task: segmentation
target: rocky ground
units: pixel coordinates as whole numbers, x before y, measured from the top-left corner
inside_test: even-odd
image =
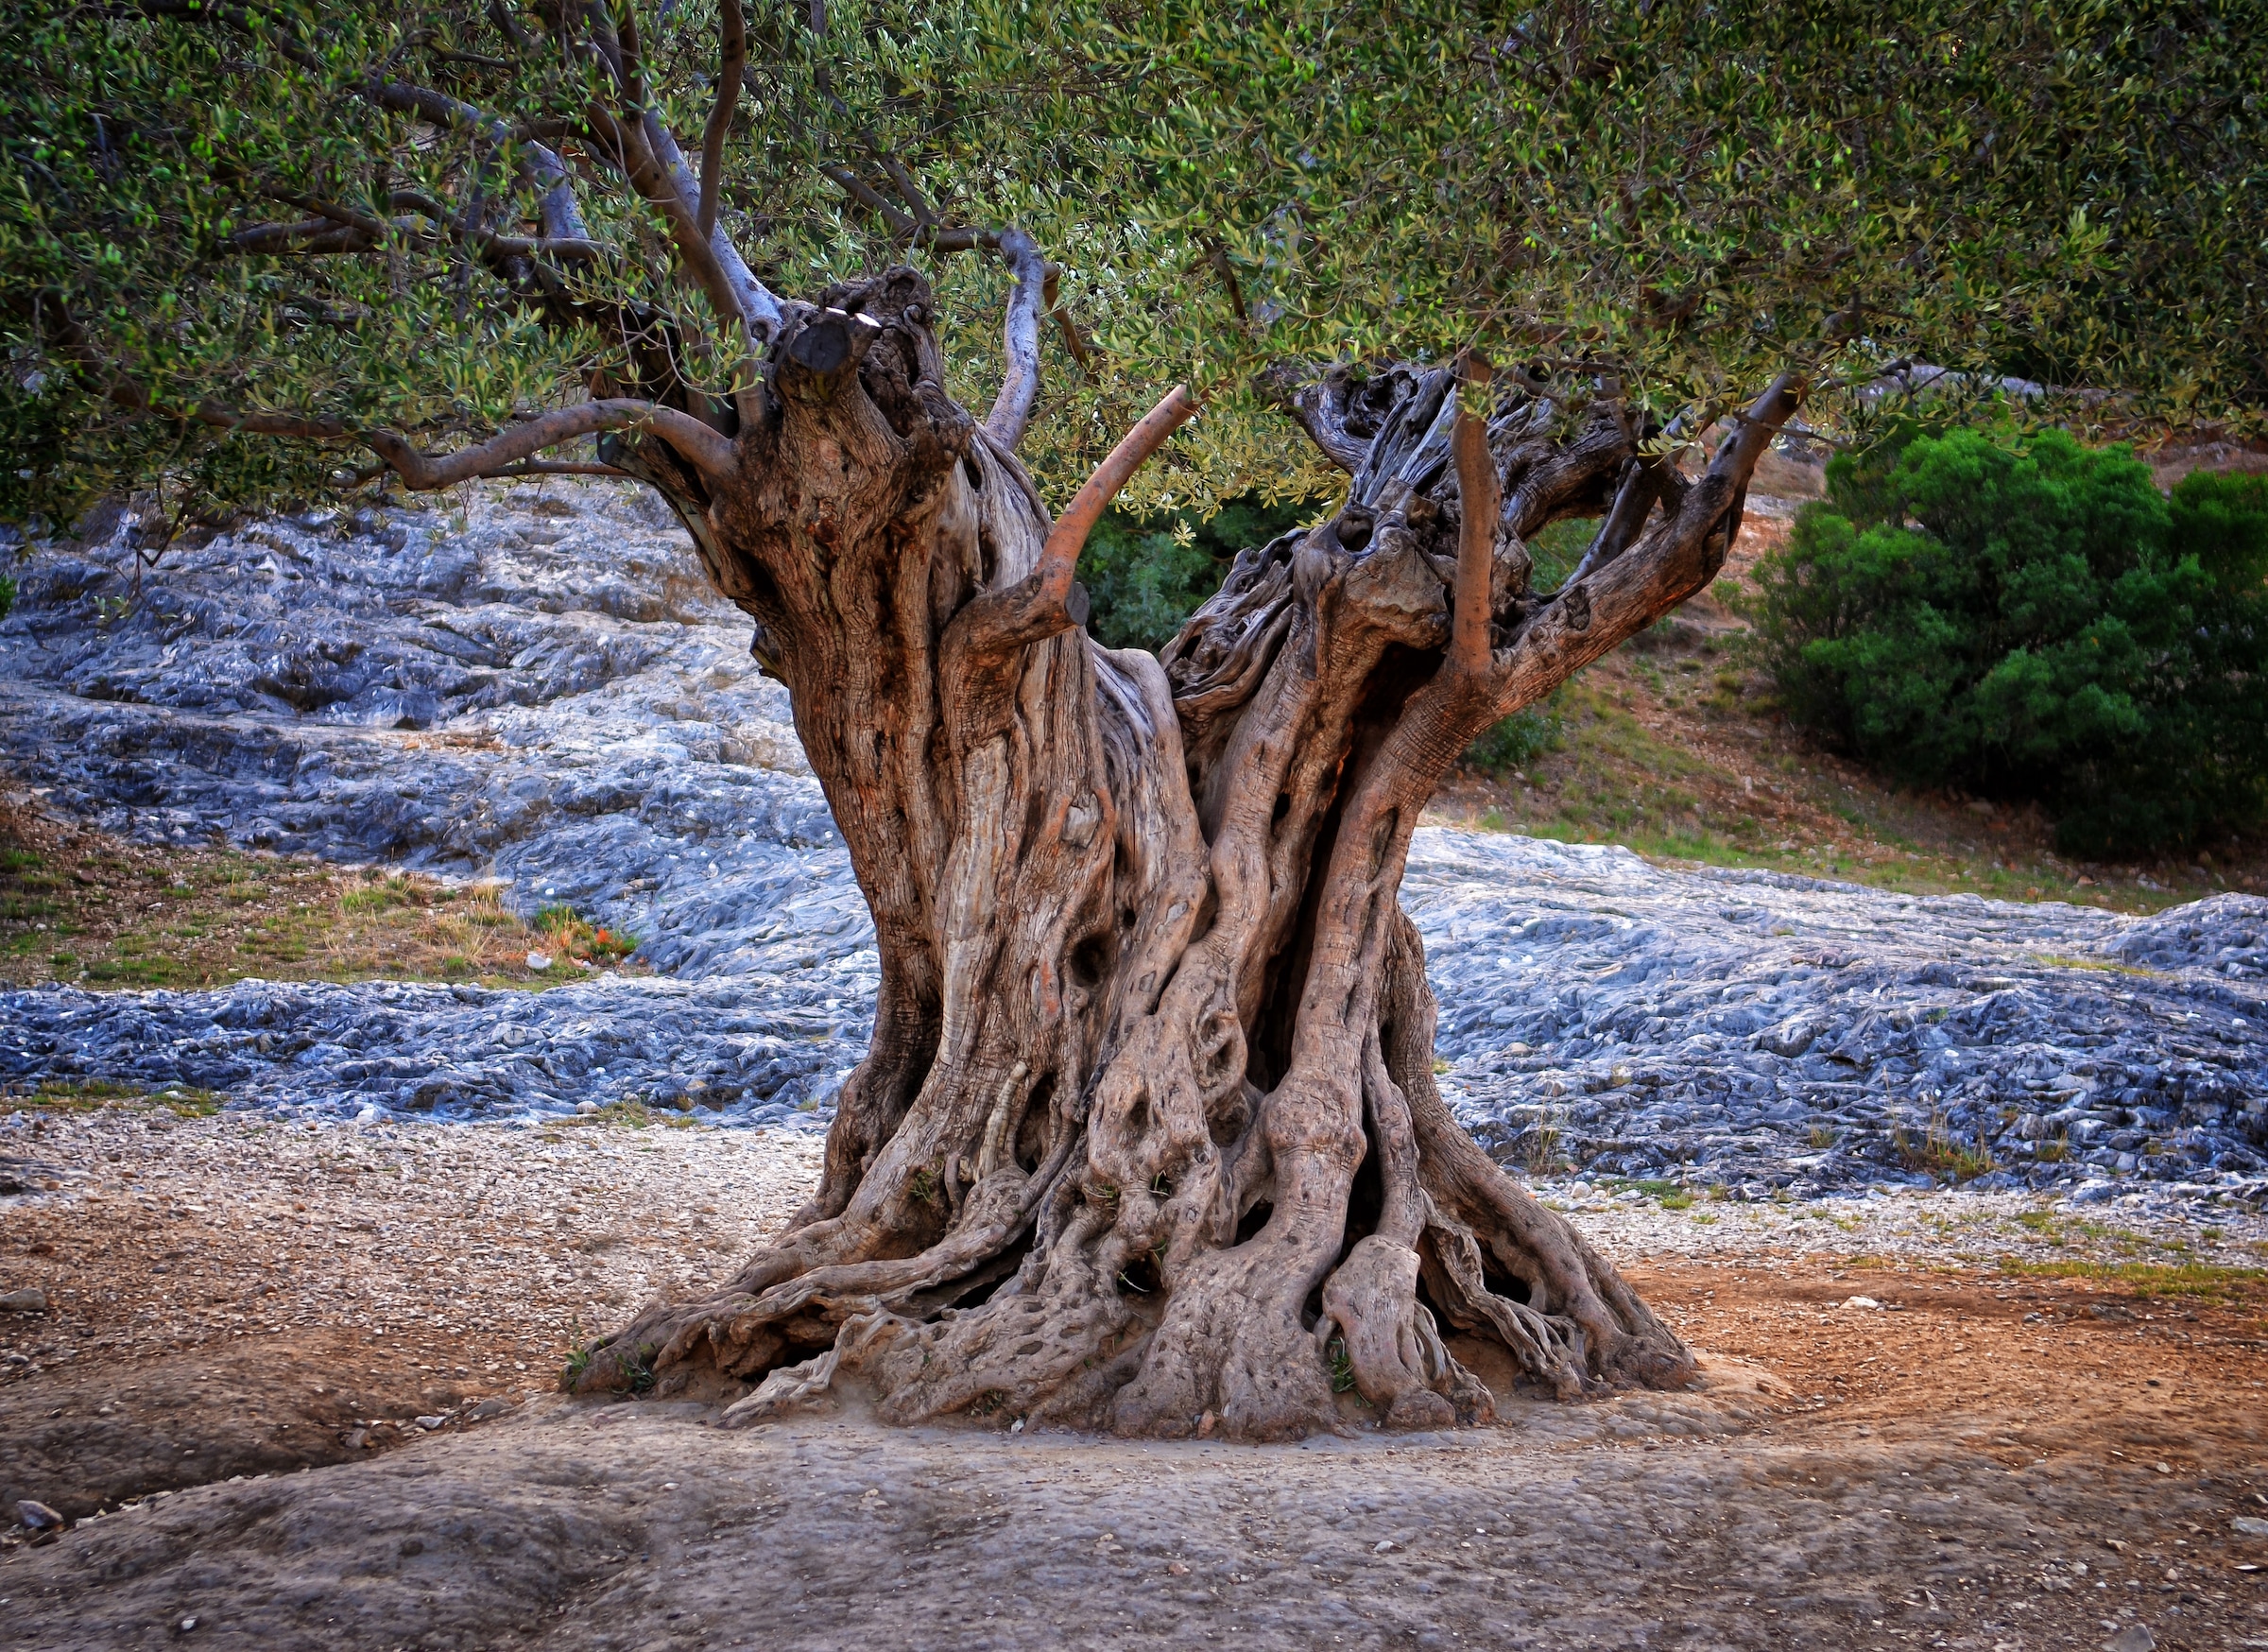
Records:
[[[816,1128],[866,1035],[876,965],[862,903],[793,735],[783,694],[746,658],[744,629],[701,583],[687,542],[636,490],[557,483],[471,490],[440,508],[266,523],[173,552],[137,585],[123,537],[42,552],[25,567],[18,611],[0,628],[0,757],[55,810],[125,839],[343,858],[490,881],[523,920],[559,905],[641,939],[633,963],[533,995],[512,984],[244,982],[205,991],[100,991],[64,938],[25,928],[27,958],[53,945],[50,981],[0,994],[0,1080],[25,1093],[97,1084],[202,1093],[281,1118],[551,1116],[631,1103],[766,1126]],[[2083,905],[1905,896],[1772,870],[1648,862],[1622,850],[1429,828],[1415,848],[1406,896],[1431,948],[1451,1092],[1478,1133],[1507,1160],[1761,1195],[1950,1181],[2063,1188],[2094,1198],[2140,1183],[2177,1202],[2257,1203],[2268,1182],[2261,899],[2235,892],[2139,917]]]
[[[1484,1361],[1505,1403],[1503,1426],[1440,1437],[1355,1436],[1280,1449],[1133,1444],[1018,1431],[1005,1415],[961,1428],[882,1432],[856,1410],[736,1434],[697,1406],[561,1400],[552,1388],[578,1336],[648,1296],[709,1281],[793,1210],[816,1175],[815,1143],[798,1134],[695,1126],[305,1124],[115,1102],[46,1117],[11,1140],[22,1193],[0,1211],[0,1283],[44,1303],[0,1314],[0,1498],[37,1498],[75,1523],[50,1541],[0,1539],[0,1644],[29,1647],[563,1648],[1121,1645],[1671,1647],[2230,1648],[2268,1639],[2261,1565],[2268,1562],[2268,1228],[2252,1217],[2182,1224],[2131,1202],[2076,1215],[2019,1196],[1923,1193],[1675,1208],[1634,1190],[1562,1180],[1546,1189],[1708,1357],[1701,1388],[1565,1406],[1527,1398]]]

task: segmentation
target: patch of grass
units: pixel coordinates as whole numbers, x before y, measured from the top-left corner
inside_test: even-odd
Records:
[[[503,906],[501,885],[451,886],[421,874],[353,869],[211,846],[153,847],[71,826],[32,810],[20,799],[0,799],[0,982],[21,987],[65,983],[94,988],[194,988],[245,979],[357,981],[374,979],[477,981],[490,986],[541,988],[581,976],[578,967],[535,972],[525,962],[530,951],[547,949],[596,962],[616,963],[635,942],[575,920],[564,947]]]
[[[1522,1156],[1524,1164],[1532,1175],[1548,1175],[1562,1167],[1560,1146],[1562,1132],[1557,1123],[1550,1121],[1539,1122],[1527,1143]]]
[[[1995,1169],[1996,1165],[1982,1129],[1972,1145],[1955,1137],[1942,1112],[1933,1116],[1921,1138],[1914,1138],[1901,1127],[1893,1129],[1893,1146],[1902,1163],[1911,1170],[1924,1170],[1960,1184]]]
[[[2137,1297],[2197,1299],[2227,1303],[2240,1302],[2268,1287],[2268,1269],[2190,1264],[2113,1263],[2059,1259],[2037,1261],[2003,1256],[1999,1264],[2002,1272],[2017,1277],[2083,1279],[2122,1285]]]
[[[1603,1179],[1606,1184],[1622,1191],[1635,1191],[1655,1201],[1666,1210],[1683,1210],[1691,1208],[1696,1201],[1696,1196],[1689,1187],[1662,1179]]]
[[[641,1395],[650,1393],[656,1385],[657,1375],[651,1362],[660,1350],[660,1344],[639,1345],[626,1364],[629,1391]]]
[[[1968,798],[1908,792],[1829,751],[1783,721],[1763,680],[1749,668],[1749,644],[1722,594],[1738,585],[1737,567],[1728,574],[1693,610],[1715,617],[1702,626],[1675,615],[1588,669],[1560,691],[1552,708],[1561,721],[1559,748],[1535,752],[1514,771],[1471,759],[1445,783],[1430,812],[1436,822],[1572,842],[1617,842],[1650,859],[1774,870],[1831,878],[1914,894],[1972,893],[2010,901],[2060,900],[2144,914],[2227,888],[2268,888],[2268,839],[2217,847],[2211,862],[2085,867],[2054,852],[2048,822],[2036,811],[1973,808]],[[2053,955],[2042,963],[2123,973],[2140,971],[2106,961]],[[1743,542],[1786,531],[1760,519],[1744,531]]]
[[[0,1095],[0,1104],[30,1110],[60,1111],[91,1111],[114,1103],[160,1108],[184,1118],[209,1117],[218,1113],[226,1098],[223,1093],[191,1087],[172,1086],[154,1092],[143,1085],[96,1078],[75,1081],[48,1081],[27,1093]]]
[[[1334,1393],[1348,1393],[1355,1387],[1355,1378],[1349,1351],[1343,1338],[1333,1337],[1329,1344],[1329,1351],[1332,1388]]]
[[[559,1125],[576,1127],[607,1126],[642,1129],[659,1122],[656,1114],[638,1099],[627,1096],[621,1100],[601,1106],[595,1112],[570,1115],[552,1122]]]
[[[593,1351],[586,1345],[577,1344],[570,1351],[563,1365],[558,1385],[563,1392],[572,1392],[588,1370],[593,1359]]]
[[[565,904],[553,904],[538,911],[532,924],[547,948],[560,957],[602,963],[616,963],[633,952],[639,943],[635,936],[592,924]]]
[[[64,1111],[92,1110],[110,1101],[121,1101],[144,1098],[148,1093],[146,1087],[99,1079],[43,1083],[28,1095],[9,1098],[12,1105]]]
[[[2156,978],[2163,972],[2112,959],[2041,953],[2031,955],[2035,961],[2046,966]]]

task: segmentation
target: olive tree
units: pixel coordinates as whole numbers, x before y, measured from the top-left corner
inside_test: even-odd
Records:
[[[713,1295],[656,1303],[593,1351],[578,1385],[730,1398],[735,1420],[778,1415],[855,1372],[893,1420],[972,1411],[1149,1436],[1297,1437],[1365,1406],[1397,1428],[1486,1419],[1496,1399],[1451,1346],[1479,1337],[1548,1392],[1689,1380],[1692,1354],[1596,1251],[1474,1145],[1435,1087],[1434,999],[1399,884],[1428,796],[1467,743],[1710,584],[1738,529],[1752,468],[1792,419],[1825,439],[1864,439],[1884,376],[1928,361],[1974,396],[2014,373],[2036,382],[2022,414],[2135,430],[2259,417],[2259,34],[2236,6],[1492,4],[765,4],[740,0],[417,0],[375,14],[289,0],[11,5],[5,263],[9,511],[60,523],[92,491],[154,488],[198,511],[304,492],[581,471],[639,479],[665,498],[779,678],[871,910],[882,961],[870,1050],[842,1089],[811,1203]],[[1316,525],[1242,552],[1220,590],[1159,654],[1105,648],[1082,628],[1081,543],[1122,489],[1173,504],[1258,485],[1302,494],[1323,466],[1343,476]],[[1538,590],[1525,542],[1575,515],[1600,524],[1573,576]]]

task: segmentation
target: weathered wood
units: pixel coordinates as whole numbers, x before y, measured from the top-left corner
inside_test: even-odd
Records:
[[[1693,1368],[1680,1342],[1568,1226],[1536,1203],[1456,1127],[1432,1080],[1433,1000],[1398,892],[1411,834],[1433,789],[1470,738],[1704,584],[1720,559],[1740,477],[1711,469],[1580,587],[1534,594],[1524,540],[1559,516],[1606,510],[1637,451],[1613,407],[1571,411],[1518,382],[1465,415],[1447,370],[1334,374],[1307,395],[1302,415],[1351,461],[1349,497],[1327,524],[1250,550],[1160,658],[1100,647],[1061,609],[1086,506],[1058,531],[1006,444],[949,400],[921,278],[899,269],[794,310],[767,355],[765,392],[736,439],[737,468],[680,500],[720,588],[755,620],[763,657],[791,686],[799,730],[872,907],[883,966],[873,1046],[841,1094],[820,1190],[794,1225],[713,1298],[653,1306],[595,1352],[582,1385],[737,1394],[735,1422],[810,1403],[854,1372],[896,1420],[973,1410],[1143,1435],[1281,1438],[1343,1422],[1333,1374],[1394,1427],[1483,1420],[1494,1397],[1447,1352],[1441,1323],[1503,1341],[1529,1378],[1565,1395],[1617,1382],[1679,1384]]]

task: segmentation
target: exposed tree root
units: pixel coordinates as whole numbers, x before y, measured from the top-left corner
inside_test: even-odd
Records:
[[[1354,473],[1332,521],[1250,550],[1160,659],[1091,644],[1070,570],[1097,501],[1189,409],[1169,397],[1061,524],[1050,524],[996,417],[982,429],[944,396],[924,284],[902,269],[787,313],[732,482],[680,500],[721,587],[757,621],[759,651],[792,689],[799,730],[874,910],[883,970],[873,1048],[842,1093],[820,1191],[790,1230],[710,1299],[653,1306],[595,1353],[583,1387],[742,1392],[728,1420],[751,1422],[817,1402],[853,1372],[893,1421],[977,1413],[1159,1437],[1292,1437],[1368,1414],[1391,1428],[1433,1428],[1491,1417],[1497,1397],[1448,1351],[1448,1329],[1501,1342],[1527,1380],[1567,1397],[1613,1384],[1681,1385],[1692,1355],[1571,1228],[1533,1200],[1457,1127],[1433,1080],[1434,1007],[1418,935],[1396,901],[1410,835],[1435,783],[1472,736],[1703,586],[1717,568],[1759,441],[1739,435],[1698,481],[1662,475],[1615,406],[1573,407],[1526,385],[1499,395],[1469,367],[1465,413],[1448,370],[1332,375],[1297,402],[1321,444]],[[1525,537],[1576,511],[1608,518],[1582,579],[1552,594],[1531,591]],[[1795,404],[1779,386],[1749,416],[1766,433]]]

